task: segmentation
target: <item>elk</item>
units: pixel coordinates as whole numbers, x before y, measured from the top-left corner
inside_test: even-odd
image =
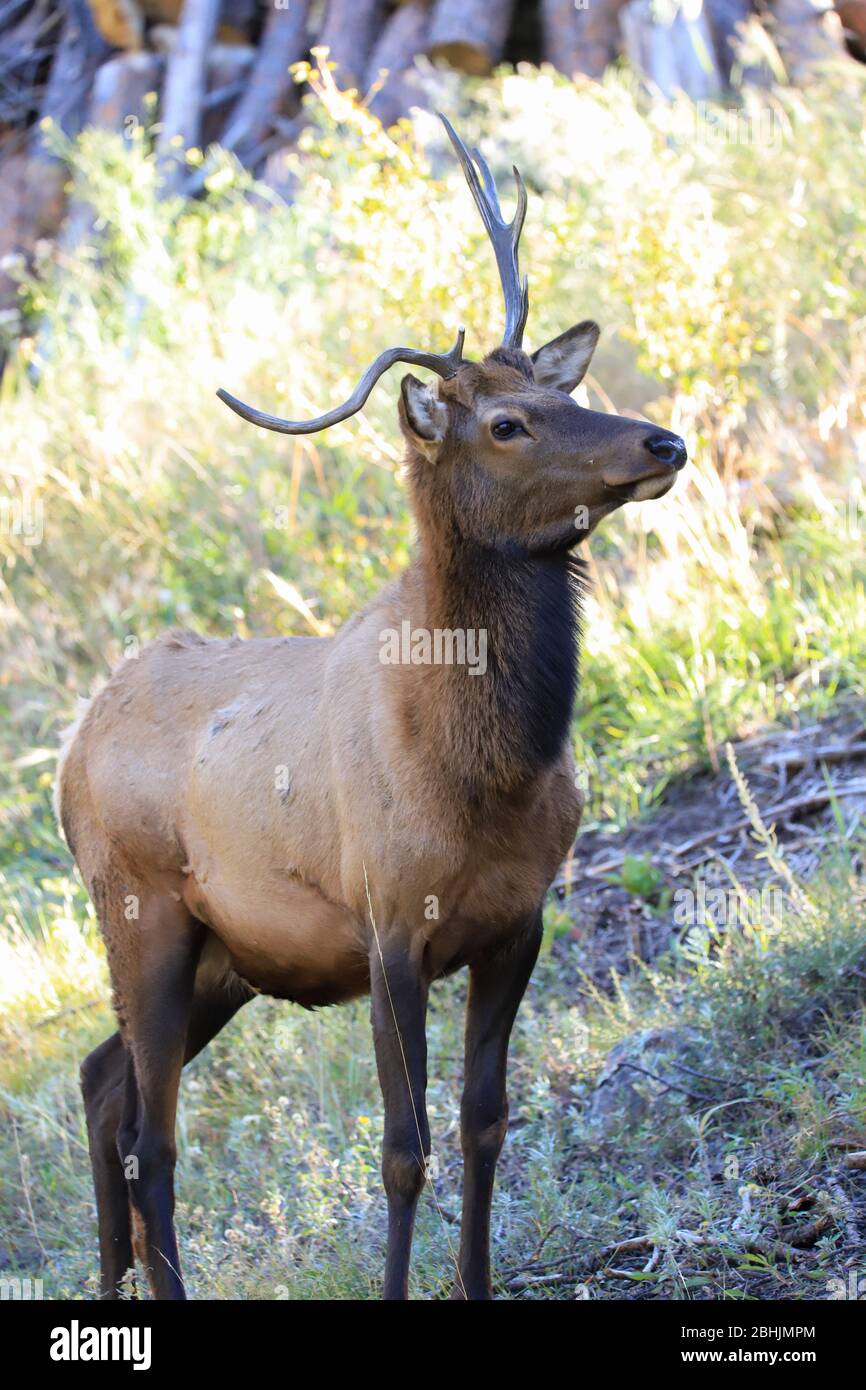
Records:
[[[600,329],[585,320],[529,355],[522,346],[529,296],[517,259],[527,194],[516,169],[517,210],[507,224],[489,168],[442,117],[495,252],[505,307],[502,343],[478,362],[463,358],[463,330],[447,354],[393,347],[375,359],[346,403],[313,420],[291,421],[261,413],[220,390],[221,399],[246,420],[287,435],[317,431],[360,410],[381,374],[397,361],[429,370],[432,382],[405,375],[398,407],[418,549],[404,574],[331,637],[210,640],[189,631],[168,632],[121,665],[65,737],[58,777],[58,816],[97,911],[107,950],[118,1031],[85,1059],[81,1074],[98,1215],[102,1297],[110,1300],[138,1256],[156,1298],[185,1298],[174,1227],[175,1112],[182,1069],[257,991],[313,1009],[370,993],[375,1056],[384,1104],[382,1175],[389,1209],[384,1298],[406,1299],[414,1215],[428,1172],[425,1011],[431,983],[465,966],[469,972],[461,1126],[465,1180],[454,1298],[492,1298],[488,1232],[495,1168],[507,1129],[506,1067],[510,1032],[539,950],[543,898],[576,833],[582,807],[568,734],[576,687],[580,576],[573,549],[622,503],[666,494],[687,456],[681,438],[652,424],[581,408],[570,396],[587,369]],[[414,633],[484,633],[485,663],[417,659]],[[413,636],[411,660],[383,659],[383,636],[407,625]]]

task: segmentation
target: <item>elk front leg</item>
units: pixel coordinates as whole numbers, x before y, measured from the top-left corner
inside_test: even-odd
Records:
[[[418,1198],[425,1181],[430,1145],[426,1106],[426,1030],[427,983],[404,950],[385,949],[381,956],[375,943],[370,957],[372,1021],[378,1073],[385,1111],[382,1174],[388,1205],[388,1239],[383,1297],[387,1300],[408,1299],[408,1276],[413,1228]]]
[[[464,1186],[458,1280],[451,1296],[457,1299],[483,1300],[492,1298],[489,1247],[491,1202],[497,1161],[507,1131],[508,1111],[506,1072],[509,1039],[516,1014],[538,955],[542,931],[540,910],[520,937],[507,951],[471,967],[466,1023],[464,1088],[461,1107],[461,1124],[464,1165]]]

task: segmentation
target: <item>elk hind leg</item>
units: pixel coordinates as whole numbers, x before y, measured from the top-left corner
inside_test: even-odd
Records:
[[[135,1257],[144,1268],[147,1264],[146,1231],[138,1211],[132,1203],[123,1158],[133,1152],[137,1136],[139,1099],[133,1066],[118,1032],[92,1052],[82,1067],[82,1089],[84,1094],[98,1212],[102,1299],[116,1299],[127,1271],[134,1268]],[[213,978],[199,964],[186,1041],[184,1065],[196,1056],[252,996],[254,992],[234,975]]]
[[[126,1059],[126,1051],[119,1032],[114,1034],[90,1053],[82,1065],[80,1074],[97,1208],[101,1275],[100,1284],[101,1298],[108,1300],[118,1299],[120,1286],[133,1263],[127,1184],[117,1146],[117,1138],[122,1113]]]
[[[127,1050],[123,1112],[117,1138],[120,1159],[127,1177],[136,1253],[140,1253],[155,1297],[162,1299],[185,1299],[174,1227],[175,1118],[180,1077],[185,1058],[193,1004],[196,971],[206,931],[171,894],[141,899],[135,968],[130,977],[114,984],[124,1019]]]

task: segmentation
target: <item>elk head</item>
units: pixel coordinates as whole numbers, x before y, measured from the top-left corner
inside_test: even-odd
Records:
[[[529,356],[521,347],[528,309],[528,282],[518,274],[518,246],[526,209],[526,190],[515,168],[519,204],[511,223],[504,222],[492,173],[477,149],[470,154],[446,118],[441,116],[493,246],[505,303],[505,329],[501,345],[479,363],[463,359],[463,328],[450,352],[438,355],[407,348],[389,348],[372,363],[347,402],[317,418],[292,422],[253,409],[221,389],[218,396],[247,421],[281,433],[313,433],[350,416],[362,407],[379,377],[397,361],[427,368],[439,379],[429,384],[407,374],[401,386],[400,422],[410,449],[410,477],[417,497],[429,496],[434,512],[453,514],[461,531],[485,546],[515,546],[530,553],[549,553],[574,546],[606,515],[627,501],[661,497],[686,461],[686,446],[677,435],[650,424],[582,408],[569,395],[584,377],[599,336],[598,326],[590,320],[577,324]]]

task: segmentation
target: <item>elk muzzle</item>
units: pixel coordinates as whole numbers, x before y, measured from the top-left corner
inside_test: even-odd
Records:
[[[669,490],[677,473],[687,461],[687,450],[684,441],[671,431],[655,430],[642,440],[643,448],[637,454],[620,460],[614,460],[603,466],[602,477],[606,488],[619,494],[623,500],[646,500],[659,497]]]

